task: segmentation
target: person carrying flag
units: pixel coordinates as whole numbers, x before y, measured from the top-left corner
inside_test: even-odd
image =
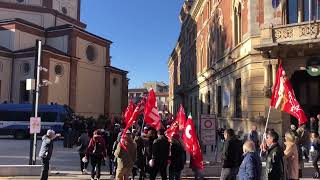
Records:
[[[130,174],[131,174],[133,167],[134,163],[136,160],[137,149],[136,144],[132,139],[130,130],[126,130],[128,131],[122,133],[125,133],[125,138],[122,140],[125,142],[123,142],[126,147],[126,149],[122,148],[120,143],[118,143],[117,148],[114,154],[115,157],[117,157],[117,165],[116,176],[116,180],[128,180]]]
[[[196,134],[196,130],[193,124],[192,118],[191,113],[184,125],[184,132],[182,138],[185,145],[185,150],[190,153],[190,168],[194,171],[195,175],[195,179],[203,179],[203,174],[202,176],[201,170],[203,170],[204,166],[203,161],[203,157],[200,146],[199,141]]]

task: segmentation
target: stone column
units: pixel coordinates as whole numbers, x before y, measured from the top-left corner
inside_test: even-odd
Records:
[[[275,83],[277,70],[278,60],[279,59],[273,59],[271,60],[272,70],[272,87],[274,83]]]
[[[270,74],[269,69],[270,63],[269,61],[265,61],[264,63],[263,61],[264,71],[264,87],[265,89],[269,87],[270,83],[268,82],[270,82],[269,77],[269,72]]]

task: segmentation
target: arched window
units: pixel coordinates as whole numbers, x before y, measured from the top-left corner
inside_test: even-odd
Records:
[[[238,3],[236,7],[235,5],[233,12],[234,22],[234,44],[235,46],[239,44],[241,41],[241,22],[242,24],[241,15],[241,3]]]

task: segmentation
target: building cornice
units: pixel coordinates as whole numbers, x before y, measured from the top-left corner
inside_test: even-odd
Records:
[[[24,20],[20,19],[16,18],[18,19],[12,19],[0,20],[0,30],[5,30],[16,29],[21,31],[24,32],[42,37],[46,36],[45,35],[45,29],[42,27],[32,23],[28,22]]]
[[[96,43],[102,46],[108,46],[113,42],[109,40],[96,35],[85,30],[72,25],[70,25],[66,24],[68,25],[63,25],[50,28],[47,28],[46,30],[48,38],[49,37],[54,37],[66,35],[70,35],[70,33],[73,33],[74,35],[89,41],[92,42]]]
[[[86,24],[85,24],[78,20],[71,17],[65,15],[54,9],[49,8],[40,6],[26,5],[12,3],[4,2],[0,2],[0,8],[10,9],[17,10],[34,12],[41,13],[48,13],[53,15],[64,20],[81,28],[86,28]]]
[[[128,74],[128,71],[123,70],[112,66],[105,66],[105,69],[108,70],[109,70],[115,73],[119,74],[123,74],[124,75]]]

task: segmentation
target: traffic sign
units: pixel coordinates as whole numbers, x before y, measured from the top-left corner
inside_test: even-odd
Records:
[[[202,142],[203,145],[215,145],[216,137],[216,115],[214,114],[210,114],[208,115],[200,115],[200,125],[201,123],[200,135]]]
[[[30,134],[39,133],[40,133],[41,127],[41,119],[40,117],[34,118],[36,117],[31,117],[30,120]]]

